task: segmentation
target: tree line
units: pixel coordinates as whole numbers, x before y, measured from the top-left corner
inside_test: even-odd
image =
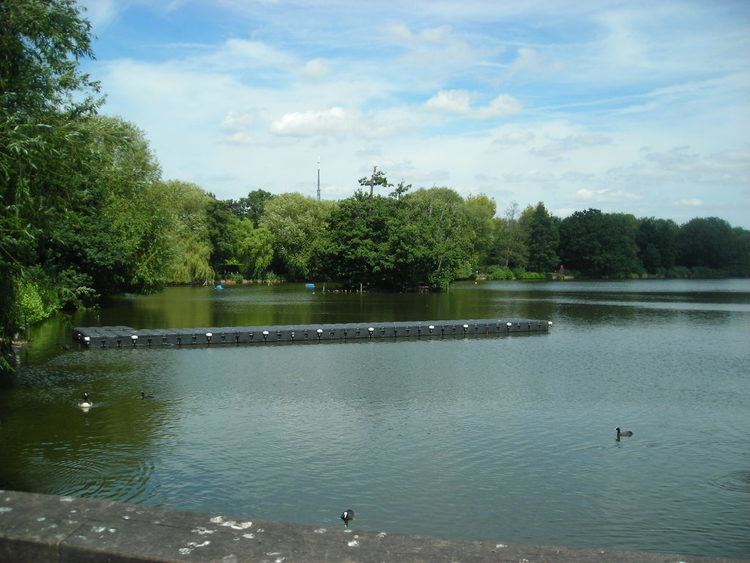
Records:
[[[407,290],[422,287],[441,289],[455,280],[482,277],[497,279],[537,279],[567,277],[606,279],[642,277],[745,277],[750,275],[750,232],[716,217],[695,218],[680,226],[671,220],[586,209],[562,219],[551,214],[541,201],[522,210],[514,202],[498,217],[495,201],[483,194],[464,197],[446,186],[415,190],[402,182],[388,194],[372,193],[372,182],[365,177],[351,197],[338,201],[320,201],[294,193],[275,195],[257,189],[238,201],[214,201],[207,220],[214,230],[224,228],[223,235],[213,242],[222,246],[222,254],[211,253],[209,268],[218,273],[236,272],[244,278],[279,277],[286,280],[331,281],[349,288]],[[381,187],[394,188],[387,180]]]
[[[4,0],[0,4],[0,262],[0,372],[12,369],[12,339],[20,329],[61,309],[95,305],[100,296],[129,291],[146,292],[177,283],[207,283],[222,277],[327,281],[349,288],[400,290],[447,287],[452,281],[485,275],[493,279],[525,279],[564,274],[588,277],[622,277],[645,274],[667,276],[750,275],[750,232],[714,217],[695,219],[681,226],[669,220],[584,210],[562,219],[550,214],[542,202],[522,210],[513,203],[498,217],[495,201],[484,195],[462,196],[448,186],[416,189],[402,181],[394,187],[384,171],[376,169],[356,183],[352,196],[339,201],[321,201],[296,193],[273,194],[257,188],[238,200],[221,200],[192,183],[162,179],[159,165],[142,131],[128,121],[98,114],[102,101],[99,84],[81,70],[79,61],[91,57],[91,29],[73,0]]]

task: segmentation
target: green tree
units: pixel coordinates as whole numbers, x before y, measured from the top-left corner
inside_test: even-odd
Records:
[[[425,285],[436,288],[445,288],[456,279],[469,276],[472,272],[474,246],[476,238],[470,227],[470,222],[465,203],[459,194],[448,188],[419,189],[404,199],[398,215],[399,221],[392,226],[389,243],[390,253],[394,257],[395,274],[390,281],[390,286],[404,288]]]
[[[557,253],[559,242],[558,226],[541,201],[535,207],[529,206],[522,214],[519,222],[525,238],[528,252],[528,266],[529,270],[542,273],[554,271],[560,262]]]
[[[412,184],[407,184],[402,180],[396,187],[393,192],[389,193],[389,197],[399,200],[412,188]]]
[[[275,196],[271,193],[262,189],[257,189],[248,193],[248,196],[235,201],[230,199],[230,208],[238,217],[250,219],[254,227],[258,227],[260,219],[263,214],[266,203]]]
[[[729,223],[722,219],[714,217],[695,218],[681,226],[677,237],[678,261],[680,265],[692,268],[730,269],[739,257],[738,248],[735,242],[735,236]]]
[[[730,274],[735,276],[746,277],[750,276],[750,231],[736,226],[733,230],[733,237],[736,250],[736,256]]]
[[[232,212],[230,202],[223,200],[216,200],[213,196],[207,205],[208,234],[211,247],[210,266],[215,273],[223,276],[227,270],[227,264],[236,263],[235,257],[238,243],[236,236],[238,232],[237,225],[241,220]]]
[[[640,270],[641,266],[637,258],[638,247],[636,243],[637,221],[632,215],[622,214],[605,214],[596,209],[575,212],[560,223],[560,256],[567,268],[580,271],[584,275],[594,277],[621,277]]]
[[[49,213],[38,214],[39,200],[52,201],[62,207],[72,195],[64,182],[58,181],[52,191],[48,181],[55,171],[51,165],[58,157],[54,150],[76,144],[75,127],[69,127],[68,123],[94,113],[100,101],[97,96],[99,85],[79,70],[79,60],[92,57],[90,24],[83,19],[73,0],[2,0],[0,7],[0,374],[13,370],[11,339],[18,329],[17,287],[24,268],[35,261],[34,248],[38,237],[50,227]]]
[[[267,228],[254,228],[252,222],[249,218],[238,221],[235,226],[236,232],[235,236],[236,244],[234,256],[241,266],[243,272],[251,278],[257,279],[262,277],[271,265],[274,255],[273,236]]]
[[[485,195],[471,195],[466,198],[464,206],[467,218],[467,227],[472,234],[472,243],[473,251],[472,262],[473,267],[488,264],[495,240],[495,224],[496,204],[493,199]]]
[[[167,210],[171,215],[169,222],[173,227],[168,233],[169,238],[167,245],[173,250],[171,263],[167,266],[165,274],[168,281],[174,283],[193,283],[199,281],[203,282],[214,279],[214,272],[210,264],[212,247],[210,242],[208,208],[212,199],[210,195],[197,185],[190,183],[173,180],[156,184],[155,190],[162,192],[161,200],[168,203]]]
[[[60,267],[74,268],[92,278],[94,287],[101,293],[113,293],[125,290],[150,290],[158,288],[166,282],[167,263],[171,262],[172,247],[167,242],[172,223],[171,203],[155,185],[161,173],[142,131],[133,125],[120,119],[108,117],[93,117],[80,122],[78,130],[82,148],[69,157],[72,167],[60,166],[58,174],[65,172],[67,184],[76,184],[76,198],[63,207],[47,201],[43,207],[56,216],[56,224],[47,237],[40,237],[39,255],[49,268]]]
[[[374,187],[392,187],[392,184],[388,182],[386,175],[383,171],[377,170],[377,166],[373,166],[373,171],[370,177],[364,177],[359,179],[358,182],[361,187],[369,186],[369,197],[372,199]],[[403,182],[398,186],[402,187]]]
[[[518,267],[526,267],[528,259],[528,251],[526,239],[518,217],[518,205],[515,201],[506,208],[503,218],[494,218],[493,223],[493,244],[490,254],[490,262],[497,264],[505,268]]]
[[[305,280],[310,274],[310,261],[318,238],[322,237],[327,228],[330,215],[336,205],[336,202],[316,200],[298,193],[285,193],[266,201],[264,213],[258,225],[268,230],[273,237],[274,253],[273,270],[293,280]]]
[[[638,256],[645,270],[649,273],[653,274],[673,268],[676,264],[677,250],[677,236],[680,228],[674,221],[654,218],[640,218],[636,240],[638,247]]]
[[[329,227],[316,250],[313,270],[319,278],[339,281],[348,287],[378,288],[403,290],[425,285],[442,289],[458,277],[469,274],[475,237],[471,230],[466,204],[459,194],[449,188],[434,188],[429,190],[421,189],[397,199],[373,196],[358,190],[352,197],[342,201],[330,216]]]
[[[345,286],[353,288],[387,287],[393,278],[394,258],[391,252],[390,241],[391,225],[396,219],[397,200],[378,196],[370,198],[361,191],[357,191],[353,196],[339,202],[329,217],[328,228],[314,248],[312,269],[317,279],[340,281]]]

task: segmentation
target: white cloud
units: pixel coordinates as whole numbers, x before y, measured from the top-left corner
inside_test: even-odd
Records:
[[[340,107],[333,107],[327,110],[298,112],[287,113],[271,124],[271,130],[274,134],[286,136],[304,137],[320,135],[337,134],[351,131],[357,126],[356,117],[350,112]]]
[[[508,70],[508,74],[512,77],[518,74],[527,73],[532,73],[555,72],[563,70],[564,66],[560,61],[552,60],[541,54],[536,49],[528,47],[519,47],[517,51],[517,57],[511,64]]]
[[[245,131],[235,131],[227,134],[224,140],[227,144],[246,145],[253,143],[251,142],[257,141],[257,138],[253,136],[249,133]]]
[[[386,27],[386,34],[393,39],[400,42],[415,43],[435,43],[445,41],[448,37],[451,31],[451,27],[446,25],[432,28],[426,28],[420,32],[416,33],[411,30],[408,26],[402,23],[392,23]]]
[[[688,146],[679,146],[666,150],[648,150],[643,152],[642,158],[627,165],[611,169],[607,174],[613,179],[621,182],[647,184],[661,183],[665,184],[689,182],[694,185],[709,184],[719,187],[729,184],[746,185],[750,184],[750,149],[723,151],[711,154],[701,154]]]
[[[532,148],[530,152],[537,156],[557,158],[563,154],[572,151],[583,148],[604,146],[612,143],[612,139],[608,136],[603,134],[589,133],[578,133],[559,138],[552,139],[540,147]]]
[[[533,131],[527,128],[522,128],[515,126],[507,126],[497,130],[492,141],[492,145],[503,146],[524,146],[534,140],[536,135]]]
[[[315,10],[294,10],[288,2],[220,0],[204,32],[187,25],[178,37],[152,24],[167,14],[189,18],[194,1],[149,3],[144,0],[84,0],[98,15],[98,25],[121,26],[99,37],[100,58],[85,69],[102,83],[108,99],[103,113],[121,115],[145,130],[166,176],[195,181],[220,197],[240,197],[249,185],[261,185],[274,192],[311,189],[317,155],[322,155],[324,195],[349,196],[363,165],[382,165],[392,181],[402,178],[416,187],[448,182],[464,195],[480,189],[497,198],[499,209],[514,199],[522,205],[543,200],[549,209],[574,210],[589,205],[646,215],[688,218],[691,212],[720,213],[734,224],[748,225],[750,211],[750,148],[748,144],[750,67],[744,53],[748,45],[747,24],[734,16],[739,7],[692,4],[579,4],[562,7],[536,0],[529,3],[444,2],[388,3],[315,2]],[[135,18],[148,19],[149,41],[127,46],[129,59],[110,59]],[[117,15],[134,5],[139,7],[122,17]]]
[[[399,76],[403,84],[414,90],[420,90],[425,88],[443,89],[451,78],[460,75],[487,78],[487,70],[483,65],[488,57],[496,56],[503,51],[504,47],[494,44],[474,45],[474,38],[455,31],[452,27],[447,25],[427,28],[417,32],[404,23],[396,23],[386,27],[382,38],[389,42],[388,50],[394,50],[398,53],[383,60],[381,56],[377,56],[381,63],[385,62],[385,66],[379,65],[389,76]]]
[[[225,133],[225,142],[231,144],[248,144],[259,139],[256,134],[254,136],[251,130],[259,119],[257,111],[238,112],[230,111],[224,118],[221,125]]]
[[[222,128],[228,131],[238,131],[252,126],[257,121],[257,115],[253,112],[238,113],[231,110],[225,117],[222,123]]]
[[[480,108],[475,112],[478,117],[506,117],[518,114],[522,111],[522,105],[515,97],[505,94],[500,94],[490,102],[487,106]]]
[[[704,205],[704,201],[699,198],[685,198],[676,202],[678,206],[691,207],[699,207]]]
[[[642,199],[641,195],[636,193],[619,190],[602,189],[596,190],[592,190],[585,188],[581,188],[576,193],[577,199],[589,202],[604,203],[635,201]]]
[[[441,90],[424,104],[427,109],[465,115],[476,118],[507,117],[520,113],[522,109],[521,103],[515,98],[506,94],[500,94],[485,106],[472,109],[471,103],[476,95],[464,90]]]
[[[468,114],[471,112],[471,94],[464,90],[441,90],[427,101],[425,106],[430,109],[449,112],[449,113]]]
[[[235,69],[266,68],[280,71],[292,69],[297,65],[297,58],[264,42],[233,38],[226,41],[221,48],[212,55],[206,62],[214,66],[214,68]]]
[[[328,63],[325,60],[318,58],[309,61],[304,65],[303,73],[306,77],[314,79],[320,79],[329,75],[330,71]]]

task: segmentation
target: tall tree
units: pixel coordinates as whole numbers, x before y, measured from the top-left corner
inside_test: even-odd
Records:
[[[467,217],[468,227],[472,233],[473,259],[473,266],[476,267],[487,263],[494,244],[494,220],[496,212],[496,203],[493,199],[483,194],[468,196],[465,201],[465,210]]]
[[[528,267],[531,271],[540,272],[549,272],[555,270],[560,261],[557,252],[559,241],[558,227],[554,219],[548,212],[543,203],[539,202],[535,207],[529,206],[522,214],[520,221],[528,251]]]
[[[273,236],[269,230],[262,227],[254,228],[250,219],[243,219],[235,226],[238,230],[236,237],[237,245],[235,252],[236,260],[240,263],[243,273],[254,279],[260,278],[266,273],[272,262],[274,255]]]
[[[678,256],[679,264],[690,268],[699,267],[718,269],[724,269],[735,262],[738,257],[738,249],[734,243],[735,237],[728,222],[717,217],[692,219],[681,227],[677,238]]]
[[[42,241],[49,239],[48,245],[56,254],[52,261],[58,265],[77,269],[92,278],[95,288],[101,293],[112,293],[125,290],[154,290],[166,282],[166,265],[171,259],[172,246],[166,243],[173,216],[171,203],[155,184],[161,173],[142,131],[133,125],[118,118],[93,117],[81,122],[78,133],[84,144],[82,150],[75,154],[75,166],[69,170],[61,168],[68,175],[67,183],[77,182],[76,199],[61,208],[50,201],[45,207],[58,215],[55,227]]]
[[[378,196],[371,198],[361,191],[357,191],[353,196],[341,201],[333,210],[329,218],[329,226],[314,251],[313,269],[317,279],[332,279],[338,281],[351,288],[364,287],[387,287],[390,283],[394,266],[394,258],[391,251],[390,242],[391,225],[396,219],[397,200]]]
[[[359,186],[369,186],[369,197],[373,198],[374,187],[392,187],[392,184],[388,182],[386,175],[383,171],[377,169],[377,166],[374,166],[371,176],[358,179]],[[399,185],[402,187],[403,182]]]
[[[393,198],[398,200],[405,196],[408,191],[412,188],[412,184],[405,184],[404,180],[402,179],[393,191],[389,195],[389,197]]]
[[[250,219],[254,227],[258,226],[261,217],[264,211],[265,204],[275,196],[271,193],[262,189],[257,189],[249,192],[248,196],[235,201],[230,199],[230,208],[238,217]]]
[[[490,260],[506,268],[519,266],[526,267],[528,258],[528,250],[523,230],[519,222],[518,204],[513,202],[506,208],[503,218],[494,218],[494,239]]]
[[[11,339],[18,329],[16,309],[17,281],[25,266],[34,261],[35,239],[49,227],[46,213],[39,215],[36,200],[58,200],[61,207],[71,196],[70,190],[62,189],[50,190],[47,180],[54,172],[49,162],[55,160],[55,149],[78,143],[68,123],[82,116],[93,114],[100,101],[97,96],[99,85],[79,70],[79,60],[92,57],[90,24],[82,18],[74,0],[3,0],[0,4],[0,374],[13,370]],[[56,188],[64,188],[65,184],[58,181]]]
[[[163,199],[169,202],[167,209],[171,214],[171,222],[173,226],[169,233],[168,246],[173,249],[172,263],[167,267],[165,274],[169,282],[190,283],[214,279],[214,272],[210,264],[212,248],[209,237],[209,226],[208,207],[212,200],[211,196],[195,184],[178,181],[168,181],[158,183],[155,189],[162,192]]]
[[[234,259],[238,241],[236,237],[237,231],[236,224],[241,220],[231,210],[230,201],[218,200],[212,198],[207,207],[208,233],[211,246],[210,263],[211,267],[216,274],[224,275],[227,264]]]
[[[660,271],[667,270],[675,266],[677,255],[677,236],[680,228],[674,221],[654,218],[640,218],[636,240],[638,247],[638,256],[645,270],[649,273],[654,274]]]
[[[586,276],[599,277],[621,277],[640,270],[641,266],[637,258],[637,245],[635,240],[637,231],[637,221],[632,215],[622,214],[605,214],[596,209],[575,212],[560,223],[560,256],[567,268],[579,271]]]
[[[406,288],[421,285],[444,289],[454,280],[471,274],[475,236],[471,231],[465,202],[457,192],[448,188],[433,188],[428,190],[420,189],[406,197],[398,215],[400,220],[395,224],[390,236],[390,252],[394,260],[395,275],[390,280],[391,287]]]
[[[331,201],[319,201],[298,193],[287,193],[276,196],[267,202],[259,226],[268,230],[273,237],[275,254],[273,263],[275,271],[293,280],[302,280],[308,277],[310,270],[310,262],[317,239],[323,236],[327,228],[329,217],[336,203]]]

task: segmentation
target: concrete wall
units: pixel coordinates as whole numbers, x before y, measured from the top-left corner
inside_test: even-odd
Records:
[[[175,511],[114,502],[0,490],[0,562],[92,561],[128,562],[137,561],[263,561],[281,563],[300,561],[339,561],[354,562],[411,561],[437,562],[444,561],[512,561],[516,562],[559,561],[598,562],[604,561],[689,562],[707,561],[711,559],[654,554],[510,545],[493,542],[466,541],[359,531],[355,520],[347,531],[336,515],[331,515],[331,525],[319,528],[261,521],[249,518]]]

